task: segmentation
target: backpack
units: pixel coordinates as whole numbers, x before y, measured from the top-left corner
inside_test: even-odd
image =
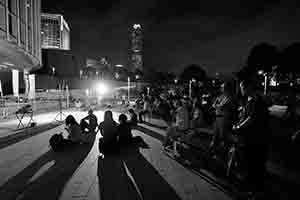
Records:
[[[62,134],[54,134],[54,136],[53,134],[49,140],[49,144],[55,153],[56,152],[61,151],[63,147],[63,142],[64,138],[63,138]]]

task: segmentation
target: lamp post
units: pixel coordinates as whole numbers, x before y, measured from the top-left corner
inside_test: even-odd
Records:
[[[128,102],[130,102],[130,77],[128,77]]]
[[[268,79],[267,73],[264,73],[264,95],[268,94],[267,93],[267,89]]]
[[[149,97],[150,93],[150,87],[147,87],[147,94]]]
[[[259,76],[260,75],[263,75],[264,77],[264,95],[268,94],[267,93],[268,78],[268,77],[267,73],[262,70],[258,71]]]
[[[189,97],[192,98],[192,83],[197,81],[193,78],[193,80],[192,78],[189,82]]]
[[[192,95],[192,80],[190,80],[189,83],[189,96],[191,99]]]

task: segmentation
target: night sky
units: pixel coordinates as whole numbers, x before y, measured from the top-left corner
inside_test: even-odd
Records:
[[[76,1],[66,0],[42,0],[42,8],[43,12],[63,14],[71,29],[71,51],[78,59],[86,57],[96,58],[107,56],[112,64],[126,64],[128,59],[129,39],[129,30],[133,23],[141,23],[144,35],[144,64],[145,68],[158,70],[180,72],[186,65],[194,63],[203,67],[209,74],[222,73],[230,73],[237,70],[244,62],[252,46],[260,42],[267,41],[280,47],[284,47],[294,41],[300,40],[300,31],[299,27],[300,11],[297,0],[223,0],[194,1],[186,0],[182,1],[168,0],[109,0],[105,1],[95,0]]]

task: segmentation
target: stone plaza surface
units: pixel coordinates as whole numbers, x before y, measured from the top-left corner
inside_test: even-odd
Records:
[[[98,144],[99,132],[91,144],[84,145],[73,151],[60,153],[54,153],[50,150],[48,142],[49,138],[54,134],[60,132],[64,132],[64,125],[62,125],[0,149],[0,193],[1,199],[9,200],[12,199],[81,199],[138,199],[142,197],[144,199],[164,199],[167,197],[174,199],[230,199],[230,197],[216,188],[194,173],[183,167],[175,161],[166,156],[163,152],[160,140],[144,133],[138,130],[133,130],[133,134],[141,136],[149,148],[140,148],[131,156],[126,155],[121,157],[108,156],[103,159],[99,157]],[[55,113],[50,115],[46,115],[38,117],[39,121],[51,122],[55,116]],[[87,112],[71,111],[66,114],[73,114],[78,120],[85,116]],[[103,111],[96,111],[99,122],[103,120]],[[164,135],[163,129],[156,129],[159,134]],[[117,120],[118,114],[114,113],[115,120]]]

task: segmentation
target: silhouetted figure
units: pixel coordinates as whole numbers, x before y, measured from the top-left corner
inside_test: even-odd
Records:
[[[130,118],[128,122],[131,126],[137,126],[138,122],[138,118],[136,113],[135,113],[133,109],[129,109],[129,112],[128,110],[130,117]]]
[[[247,182],[252,190],[262,192],[263,190],[263,186],[266,169],[267,154],[269,134],[268,123],[268,109],[265,103],[263,102],[262,97],[255,93],[254,88],[254,84],[250,81],[243,81],[240,85],[241,92],[243,96],[247,99],[244,106],[244,113],[243,117],[235,128],[244,138],[245,160],[247,162],[248,170]]]
[[[144,97],[143,104],[143,110],[139,112],[139,122],[142,123],[144,122],[143,117],[148,114],[149,114],[151,105],[150,105],[151,103],[148,97],[146,97],[148,96]]]
[[[231,82],[225,82],[225,83],[221,85],[221,90],[222,94],[217,98],[213,105],[213,106],[216,110],[216,119],[214,131],[214,135],[213,140],[210,146],[211,148],[215,148],[220,145],[223,147],[227,145],[232,132],[232,128],[236,118],[234,115],[237,113],[237,104],[235,99],[233,95],[233,86],[229,83]]]
[[[119,125],[117,127],[118,137],[119,135],[118,140],[119,144],[128,144],[132,142],[132,138],[131,127],[129,123],[127,121],[127,116],[125,114],[121,114],[119,117]]]
[[[83,133],[90,133],[95,132],[98,125],[97,119],[96,115],[93,114],[93,110],[91,108],[88,112],[88,115],[82,119],[80,124],[82,132]]]
[[[117,140],[118,136],[117,129],[117,121],[116,123],[113,119],[112,112],[109,110],[104,112],[104,121],[99,124],[98,131],[99,129],[102,136],[99,141],[99,149],[101,153],[114,152],[115,152],[118,150],[117,145]]]
[[[80,126],[72,115],[70,115],[66,117],[65,122],[66,126],[65,130],[69,133],[68,137],[69,138],[64,141],[68,144],[78,144],[82,142],[84,142],[84,136],[83,138]]]

